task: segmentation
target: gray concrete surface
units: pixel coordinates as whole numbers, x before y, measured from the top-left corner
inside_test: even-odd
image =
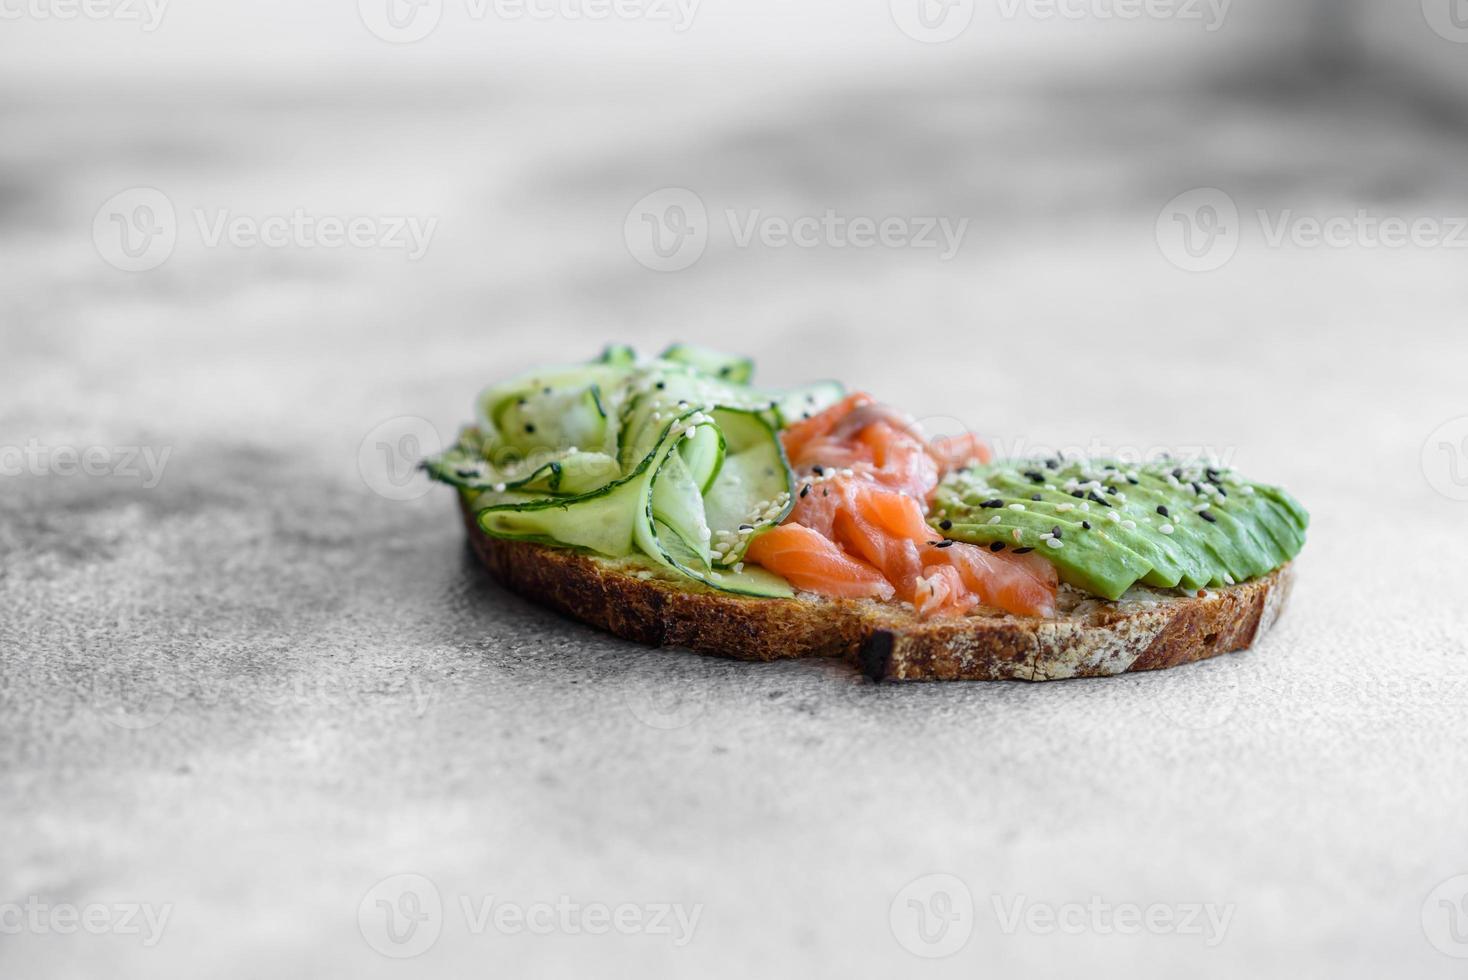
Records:
[[[1382,96],[1286,87],[1000,93],[922,81],[802,96],[761,114],[683,106],[682,125],[639,131],[641,97],[585,89],[433,103],[367,92],[324,103],[220,95],[4,95],[6,127],[32,137],[0,145],[4,446],[36,445],[45,461],[0,481],[0,967],[4,977],[803,976],[1455,977],[1466,964],[1449,928],[1468,873],[1464,510],[1434,429],[1465,414],[1462,251],[1266,248],[1257,229],[1216,273],[1187,274],[1166,263],[1153,236],[1159,208],[1188,187],[1221,186],[1243,207],[1446,216],[1468,213],[1459,178],[1466,140]],[[466,553],[447,493],[410,485],[396,501],[358,451],[380,423],[414,415],[448,438],[481,383],[550,356],[587,356],[612,337],[652,348],[677,337],[749,350],[772,383],[839,374],[932,419],[957,419],[1006,445],[1214,446],[1249,471],[1290,485],[1315,515],[1293,608],[1255,651],[1163,674],[1047,685],[871,686],[827,664],[741,665],[637,648],[560,619],[494,588]],[[713,246],[689,271],[658,275],[635,264],[620,237],[630,203],[661,186],[697,187],[716,215],[722,207],[827,207],[972,216],[972,235],[958,259]],[[203,247],[193,234],[160,269],[128,275],[105,266],[87,235],[100,202],[134,184],[164,188],[178,208],[385,210],[442,216],[428,257]],[[699,912],[691,933],[592,933],[561,919],[544,935],[479,917],[500,905],[632,905],[645,927],[664,903]],[[1206,905],[1218,916],[1118,934],[1116,907],[1182,917]],[[107,476],[69,475],[60,446],[106,449]],[[96,916],[97,935],[48,916],[10,929],[37,902]],[[122,465],[130,446],[170,452],[157,485]],[[165,918],[160,935],[126,929],[131,904]]]

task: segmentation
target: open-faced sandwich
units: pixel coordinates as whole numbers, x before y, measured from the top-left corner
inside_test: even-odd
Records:
[[[852,658],[872,677],[898,679],[1055,679],[1167,667],[1247,647],[1275,621],[1290,587],[1290,562],[1303,545],[1309,515],[1290,495],[1210,462],[1163,459],[1146,462],[1059,457],[994,461],[985,443],[972,436],[929,441],[907,415],[832,382],[779,393],[751,386],[752,362],[681,344],[648,361],[616,346],[591,363],[542,369],[488,389],[455,447],[424,464],[432,477],[455,486],[472,545],[496,579],[527,596],[627,639],[755,660],[816,656]]]

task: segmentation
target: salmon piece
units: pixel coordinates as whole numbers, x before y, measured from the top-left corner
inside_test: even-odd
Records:
[[[927,544],[941,540],[941,535],[926,523],[922,507],[915,499],[905,494],[869,488],[860,488],[855,494],[864,517],[888,534],[921,544]]]
[[[812,417],[798,421],[783,430],[780,437],[788,457],[797,468],[806,464],[795,462],[798,458],[803,457],[807,444],[815,440],[829,435],[841,421],[857,408],[875,402],[870,395],[860,392],[856,392]]]
[[[784,577],[798,588],[834,597],[897,598],[912,603],[921,616],[964,615],[980,603],[1020,615],[1053,616],[1058,579],[1055,568],[1038,555],[997,552],[961,542],[947,542],[926,522],[927,502],[945,472],[975,460],[988,461],[992,455],[986,443],[969,434],[928,443],[910,419],[859,391],[812,417],[789,426],[780,436],[789,461],[807,487],[798,497],[785,523],[753,539],[746,558]]]
[[[834,597],[892,599],[896,591],[879,570],[844,553],[832,539],[799,524],[782,524],[753,538],[746,553],[747,559],[783,577],[797,588]]]
[[[840,508],[835,515],[834,528],[836,541],[848,552],[857,556],[878,570],[895,589],[897,597],[912,602],[923,567],[919,546],[910,540],[885,533],[858,509]]]
[[[968,588],[958,569],[952,565],[938,564],[928,569],[927,574],[919,579],[914,601],[918,613],[925,617],[940,615],[965,615],[978,604],[978,596]]]
[[[932,563],[945,563],[957,570],[967,588],[972,590],[983,603],[1018,615],[1053,617],[1059,575],[1054,566],[1035,554],[1017,555],[1007,551],[995,553],[983,547],[956,541],[948,547],[928,549]]]
[[[930,444],[930,449],[942,468],[944,472],[962,467],[975,460],[982,463],[990,462],[993,456],[992,451],[986,442],[971,433],[965,433],[957,436],[945,436],[934,439]]]

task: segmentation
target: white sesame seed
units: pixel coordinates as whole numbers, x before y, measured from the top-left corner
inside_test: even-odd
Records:
[[[1170,535],[1174,533],[1174,527],[1170,524],[1164,523],[1157,529],[1162,533],[1166,535]]]
[[[1026,509],[1025,505],[1019,503],[1009,504],[1008,507],[1009,509],[1015,511],[1025,511]]]
[[[1113,511],[1108,512],[1107,517],[1111,522],[1116,523],[1121,522],[1122,518],[1119,512],[1113,510]]]
[[[1137,526],[1135,522],[1130,520],[1121,520],[1121,527],[1127,530],[1135,530]]]
[[[1060,513],[1065,513],[1075,508],[1074,505],[1067,503],[1057,505],[1056,511]]]
[[[998,524],[1002,522],[1002,518],[996,515],[987,522],[990,525],[994,525]]]
[[[1053,537],[1046,540],[1047,546],[1054,549],[1058,549],[1063,547],[1063,542],[1059,539]]]

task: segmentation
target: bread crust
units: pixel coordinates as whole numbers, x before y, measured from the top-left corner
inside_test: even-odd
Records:
[[[1257,580],[1193,595],[1137,587],[1115,603],[1063,589],[1056,618],[1041,619],[982,609],[966,617],[923,620],[906,604],[834,599],[804,594],[785,600],[734,596],[670,574],[641,559],[611,560],[567,549],[495,538],[484,533],[462,498],[461,510],[472,548],[496,580],[519,594],[623,638],[657,646],[677,646],[703,653],[754,661],[822,657],[847,659],[876,680],[1052,680],[1167,668],[1247,648],[1276,622],[1292,587],[1293,571],[1289,564]]]

